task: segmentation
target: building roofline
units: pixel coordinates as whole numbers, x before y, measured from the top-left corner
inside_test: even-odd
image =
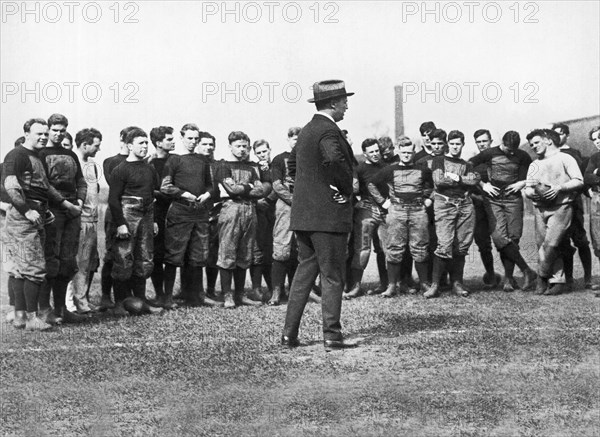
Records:
[[[553,123],[563,123],[567,124],[575,122],[589,120],[593,119],[600,118],[600,114],[596,115],[592,115],[590,116],[573,119],[568,120],[564,121],[559,121]]]

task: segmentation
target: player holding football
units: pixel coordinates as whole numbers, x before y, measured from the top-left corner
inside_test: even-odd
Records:
[[[557,132],[549,129],[537,129],[527,134],[527,139],[539,158],[530,164],[527,174],[527,186],[524,192],[526,196],[534,201],[536,237],[538,248],[538,276],[536,294],[553,295],[561,294],[566,290],[562,259],[559,255],[559,246],[571,223],[573,210],[572,204],[575,197],[575,193],[583,187],[583,177],[575,159],[566,153],[561,153],[559,148],[560,138]]]

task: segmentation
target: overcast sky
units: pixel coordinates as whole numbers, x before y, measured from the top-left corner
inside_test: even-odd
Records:
[[[423,2],[226,2],[227,14],[221,2],[138,2],[80,2],[71,8],[63,3],[28,2],[25,16],[21,2],[2,2],[1,63],[2,98],[0,132],[2,159],[22,131],[23,122],[30,117],[47,117],[55,111],[68,116],[70,133],[93,125],[105,135],[98,161],[118,152],[118,131],[123,127],[134,124],[148,130],[157,125],[171,125],[177,130],[185,123],[194,122],[217,137],[217,156],[225,156],[228,132],[243,129],[252,139],[266,138],[276,154],[285,150],[287,127],[307,124],[315,108],[305,100],[313,96],[310,87],[315,80],[344,79],[348,90],[356,93],[340,126],[349,130],[357,154],[363,139],[375,135],[394,134],[394,86],[404,84],[406,134],[417,137],[419,123],[431,119],[446,130],[459,129],[467,135],[467,156],[473,149],[472,132],[481,127],[489,128],[497,139],[508,129],[519,130],[523,136],[531,129],[555,121],[600,114],[600,64],[599,1],[528,2],[428,2],[423,10]]]

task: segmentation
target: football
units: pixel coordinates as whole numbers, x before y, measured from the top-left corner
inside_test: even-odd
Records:
[[[536,201],[537,203],[542,204],[548,206],[552,204],[556,199],[556,198],[549,200],[545,199],[544,196],[551,188],[551,186],[550,185],[539,182],[537,184],[533,186],[535,193],[540,196],[540,200]]]
[[[534,187],[535,193],[542,197],[543,197],[545,193],[546,193],[550,190],[551,186],[540,182],[538,182]]]
[[[123,306],[130,314],[135,315],[141,315],[146,313],[148,311],[146,310],[147,304],[143,300],[137,297],[127,297],[123,302]]]

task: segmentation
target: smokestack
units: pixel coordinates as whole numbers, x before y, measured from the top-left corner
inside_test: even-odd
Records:
[[[395,140],[402,135],[404,135],[404,129],[403,106],[403,86],[395,86],[395,136],[396,134]]]

